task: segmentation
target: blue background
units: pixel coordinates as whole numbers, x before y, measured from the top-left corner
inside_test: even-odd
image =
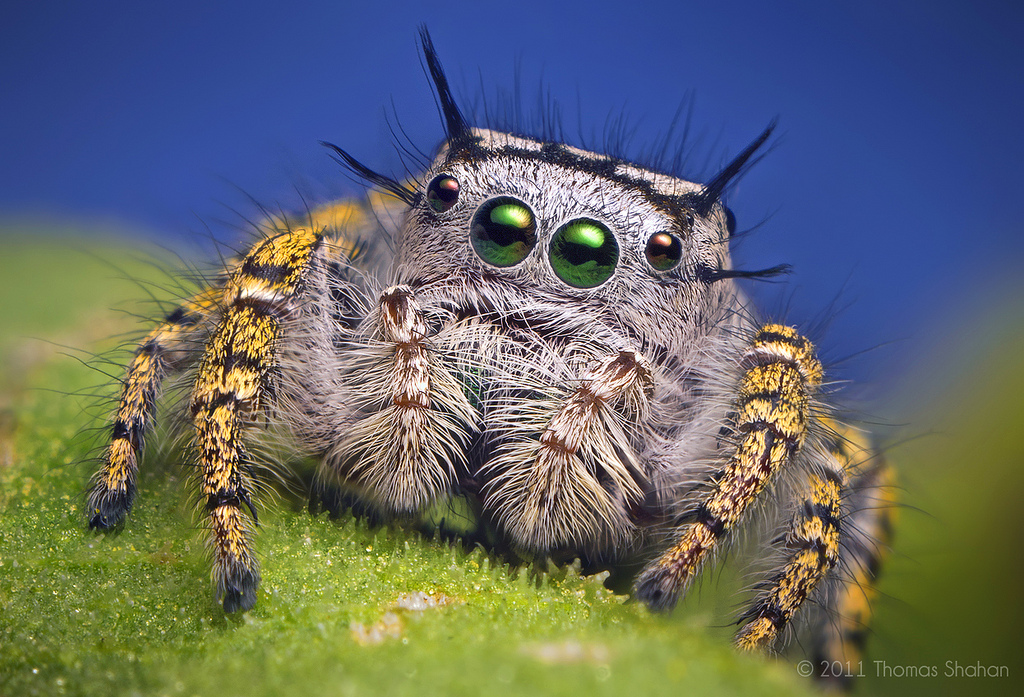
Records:
[[[715,2],[627,3],[451,2],[331,3],[223,3],[5,2],[0,10],[0,221],[7,235],[26,235],[56,225],[131,232],[175,246],[209,231],[227,243],[241,239],[242,217],[257,215],[251,198],[274,209],[358,191],[317,143],[335,141],[375,169],[402,172],[384,115],[392,106],[412,141],[429,151],[443,134],[416,45],[417,25],[426,21],[461,104],[513,87],[517,65],[527,103],[542,83],[560,104],[570,125],[579,117],[585,133],[598,133],[621,113],[627,117],[637,153],[659,139],[688,93],[693,99],[693,176],[709,175],[778,116],[776,147],[727,197],[741,228],[760,225],[737,249],[739,265],[754,269],[789,262],[796,269],[785,285],[757,288],[768,309],[797,322],[823,322],[825,356],[835,361],[862,350],[867,354],[842,365],[844,374],[867,383],[908,368],[927,344],[956,337],[954,318],[980,312],[1020,288],[1024,105],[1024,12],[1018,2]],[[1020,304],[1005,307],[1021,319]]]

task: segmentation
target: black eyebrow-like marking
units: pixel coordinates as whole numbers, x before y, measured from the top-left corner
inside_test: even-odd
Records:
[[[685,220],[694,210],[694,193],[690,192],[678,195],[666,194],[660,191],[648,180],[627,175],[617,171],[620,166],[637,167],[631,163],[611,157],[587,157],[556,142],[540,143],[538,150],[509,145],[493,148],[484,147],[481,137],[475,137],[457,149],[450,150],[446,158],[445,166],[455,163],[471,164],[495,157],[507,157],[541,162],[607,179],[644,196],[654,207],[675,218]]]

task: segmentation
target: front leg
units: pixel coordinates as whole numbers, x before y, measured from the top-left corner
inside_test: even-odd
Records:
[[[438,336],[428,336],[428,325],[413,290],[407,286],[393,286],[380,294],[378,310],[369,323],[370,338],[365,345],[350,350],[360,364],[350,375],[350,389],[359,412],[347,434],[327,458],[345,485],[356,485],[383,511],[405,515],[416,513],[448,495],[454,488],[459,472],[466,470],[465,453],[479,418],[447,356],[437,343]]]
[[[640,574],[635,585],[636,595],[652,609],[667,609],[674,606],[682,592],[722,541],[738,524],[747,510],[778,472],[789,465],[806,438],[813,392],[822,380],[822,368],[814,353],[813,345],[788,327],[768,323],[757,332],[741,360],[744,371],[734,406],[736,412],[734,430],[737,435],[734,450],[723,469],[717,473],[696,507],[694,519],[682,528],[678,541]]]
[[[502,442],[495,458],[484,466],[486,507],[492,510],[517,547],[542,554],[559,549],[617,548],[629,543],[635,532],[629,509],[642,503],[644,492],[641,471],[628,430],[647,420],[654,388],[652,370],[648,362],[639,352],[624,350],[592,362],[573,391],[562,400],[537,398],[533,394],[501,404],[492,420]]]
[[[252,550],[252,525],[257,520],[251,497],[252,483],[245,469],[246,459],[241,436],[246,421],[259,411],[275,357],[281,322],[294,311],[312,258],[322,239],[322,234],[304,227],[266,239],[255,246],[233,273],[224,290],[222,320],[207,343],[192,392],[191,407],[195,429],[194,447],[198,456],[210,525],[216,600],[222,601],[226,613],[250,609],[254,604],[260,579],[258,562]],[[243,504],[251,511],[252,524],[242,509]]]

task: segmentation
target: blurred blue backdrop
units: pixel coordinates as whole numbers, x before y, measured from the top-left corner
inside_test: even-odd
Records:
[[[1007,1],[720,2],[416,2],[226,3],[8,2],[0,8],[0,220],[8,236],[60,225],[133,231],[173,247],[210,229],[224,242],[238,241],[239,213],[256,215],[251,199],[271,207],[299,207],[302,196],[319,199],[358,191],[317,143],[334,141],[376,169],[402,172],[384,116],[392,107],[412,141],[429,151],[443,134],[416,45],[417,25],[426,22],[462,104],[513,86],[517,65],[527,102],[542,82],[563,108],[567,123],[597,133],[620,114],[627,115],[637,152],[658,141],[688,93],[693,99],[693,176],[707,175],[779,117],[776,147],[728,196],[741,228],[762,224],[741,243],[738,263],[750,269],[790,262],[796,270],[785,286],[759,290],[769,306],[794,321],[831,319],[825,338],[826,355],[834,360],[864,349],[869,354],[846,367],[849,377],[871,380],[906,367],[925,343],[943,334],[929,328],[954,312],[969,313],[1016,282],[1022,260],[1024,67],[1022,3]]]

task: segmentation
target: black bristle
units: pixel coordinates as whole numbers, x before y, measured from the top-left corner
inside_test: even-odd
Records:
[[[388,192],[411,206],[415,206],[420,201],[420,193],[389,177],[374,171],[365,166],[348,153],[339,147],[329,142],[321,141],[322,145],[332,150],[337,161],[361,179]]]
[[[791,273],[792,267],[787,264],[780,264],[780,265],[758,270],[718,269],[703,269],[698,272],[699,277],[706,282],[710,283],[729,278],[736,278],[762,280]]]
[[[710,212],[715,203],[719,201],[722,193],[726,186],[742,172],[746,166],[754,164],[757,160],[750,161],[755,153],[761,148],[771,135],[777,125],[774,120],[759,136],[705,185],[703,190],[696,198],[694,206],[698,213],[705,215]]]
[[[420,41],[427,69],[435,87],[441,110],[445,123],[448,143],[453,145],[461,142],[470,137],[470,129],[463,115],[454,100],[446,77],[428,31],[425,26],[420,26]]]

